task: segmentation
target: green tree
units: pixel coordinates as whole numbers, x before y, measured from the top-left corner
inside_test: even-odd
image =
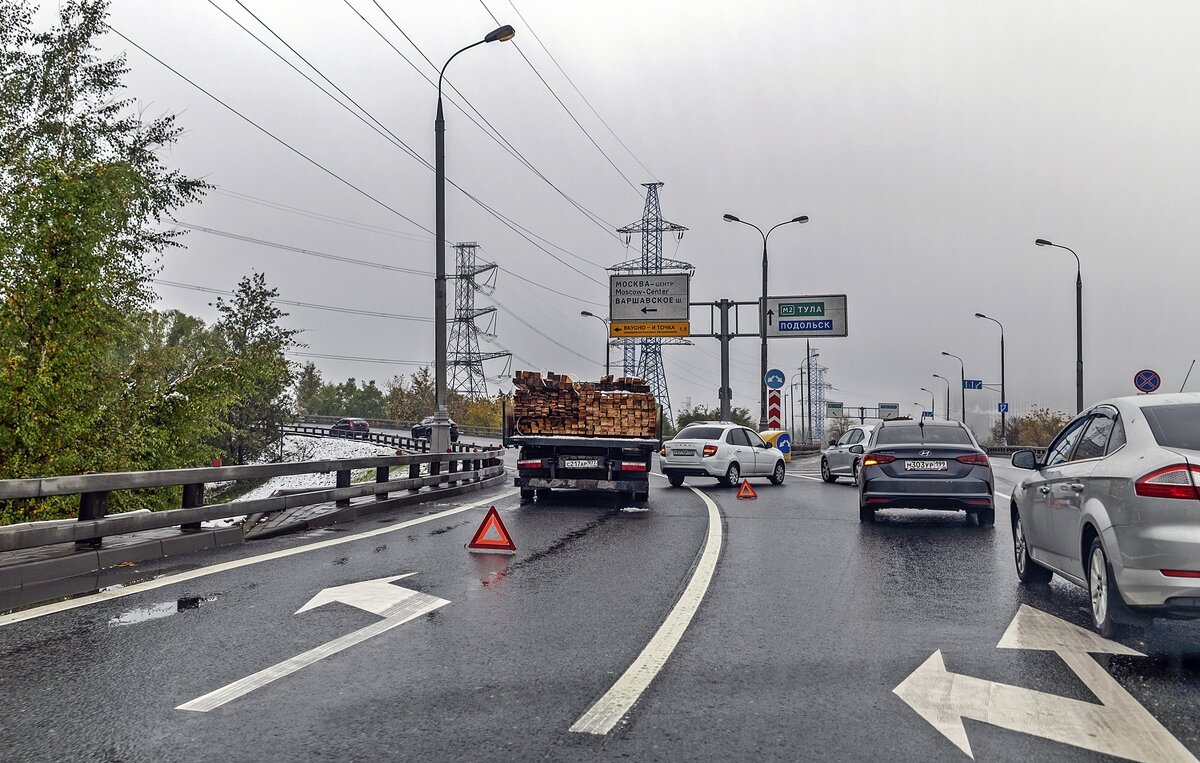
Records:
[[[263,452],[270,443],[277,439],[279,425],[289,418],[292,404],[287,394],[292,385],[294,376],[293,366],[286,358],[286,351],[298,345],[294,337],[299,331],[282,327],[278,322],[288,315],[273,304],[279,290],[267,287],[264,274],[256,273],[241,280],[231,300],[218,298],[215,305],[220,315],[216,327],[225,341],[232,359],[232,366],[241,393],[226,415],[224,432],[216,442],[235,463],[243,463]]]
[[[33,33],[28,3],[0,0],[0,478],[134,468],[151,440],[145,431],[127,432],[132,380],[122,351],[142,330],[151,295],[147,284],[159,254],[177,241],[159,223],[173,210],[199,198],[206,185],[167,168],[159,159],[180,134],[172,116],[144,122],[119,93],[126,69],[123,57],[100,61],[92,39],[105,31],[106,1],[69,0],[60,7],[59,24],[45,33]]]
[[[1034,407],[1026,416],[1009,417],[1006,422],[1008,443],[1012,445],[1021,445],[1037,447],[1047,446],[1052,440],[1073,417],[1069,414],[1059,411],[1052,411],[1047,408]],[[990,433],[991,442],[999,443],[1001,439],[1000,425],[997,420]]]
[[[315,413],[311,409],[312,403],[323,387],[323,383],[321,375],[315,364],[309,360],[301,369],[297,376],[294,398],[297,413],[302,415]]]
[[[676,417],[676,432],[691,423],[698,421],[721,421],[720,408],[717,406],[709,407],[697,405],[691,408],[684,408]],[[732,408],[730,412],[730,420],[742,426],[753,429],[757,429],[757,422],[751,418],[749,410],[745,408]]]

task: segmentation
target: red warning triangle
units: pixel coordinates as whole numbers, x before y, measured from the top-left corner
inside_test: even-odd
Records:
[[[757,494],[748,481],[743,481],[737,495],[737,499],[757,499]]]
[[[468,550],[473,551],[507,553],[515,553],[516,548],[495,507],[491,506],[489,510],[470,543],[466,546]]]

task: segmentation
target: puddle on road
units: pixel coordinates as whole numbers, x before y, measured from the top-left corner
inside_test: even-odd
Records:
[[[214,601],[221,593],[197,597],[183,597],[171,602],[156,603],[149,606],[131,610],[110,619],[107,624],[111,627],[130,625],[168,617],[178,612],[200,608],[203,604]]]

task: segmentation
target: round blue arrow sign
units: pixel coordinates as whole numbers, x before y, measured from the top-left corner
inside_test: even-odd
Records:
[[[781,389],[786,384],[786,377],[783,371],[776,369],[771,369],[764,375],[764,382],[767,387],[774,390]]]
[[[1157,390],[1161,383],[1161,379],[1159,375],[1156,371],[1148,369],[1143,369],[1136,374],[1134,378],[1135,387],[1140,391],[1146,393],[1151,393]]]

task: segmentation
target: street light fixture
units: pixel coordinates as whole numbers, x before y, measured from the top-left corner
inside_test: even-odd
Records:
[[[587,310],[582,310],[580,315],[586,317],[594,317],[601,321],[605,327],[605,376],[610,375],[610,359],[609,324],[608,320]]]
[[[977,312],[975,317],[991,321],[997,324],[1000,328],[1000,348],[1001,370],[1001,389],[1000,393],[1001,397],[1000,415],[1001,423],[1001,434],[1000,445],[1007,445],[1006,415],[1007,399],[1005,389],[1005,351],[1004,328],[1002,323],[996,319],[981,313]]]
[[[767,241],[770,234],[777,228],[783,225],[794,223],[807,223],[809,219],[807,215],[800,215],[790,220],[779,223],[772,227],[765,233],[757,225],[744,221],[729,213],[723,215],[723,219],[728,222],[740,223],[753,228],[761,234],[763,242],[762,259],[762,293],[760,307],[761,358],[760,363],[760,429],[766,430],[767,424],[767,395],[765,380],[768,369],[768,357],[766,332],[767,322],[768,270]]]
[[[926,388],[922,387],[920,391],[925,391],[931,395],[931,405],[930,410],[932,414],[932,418],[936,419],[936,414],[935,397],[934,392]]]
[[[431,452],[447,452],[450,447],[450,430],[447,397],[447,311],[445,197],[445,145],[444,138],[445,126],[443,113],[442,84],[446,69],[454,58],[468,49],[490,42],[511,40],[516,34],[512,26],[504,25],[487,34],[484,38],[457,51],[446,62],[439,72],[437,108],[435,122],[435,167],[436,245],[435,280],[435,385],[436,407],[429,437]]]
[[[960,362],[962,391],[961,394],[961,410],[960,419],[965,425],[965,365],[962,358],[956,355],[944,351],[940,354],[944,356],[952,357],[956,359]]]
[[[938,374],[932,374],[933,377],[941,379],[946,382],[947,386],[946,391],[946,406],[944,415],[946,420],[950,420],[950,392],[951,384],[949,379]]]
[[[1077,413],[1082,411],[1084,403],[1084,377],[1082,343],[1082,291],[1081,268],[1079,256],[1073,249],[1044,239],[1035,239],[1035,246],[1049,246],[1064,249],[1072,253],[1076,259],[1077,265],[1076,296],[1076,317],[1077,351],[1076,376],[1077,398]]]

